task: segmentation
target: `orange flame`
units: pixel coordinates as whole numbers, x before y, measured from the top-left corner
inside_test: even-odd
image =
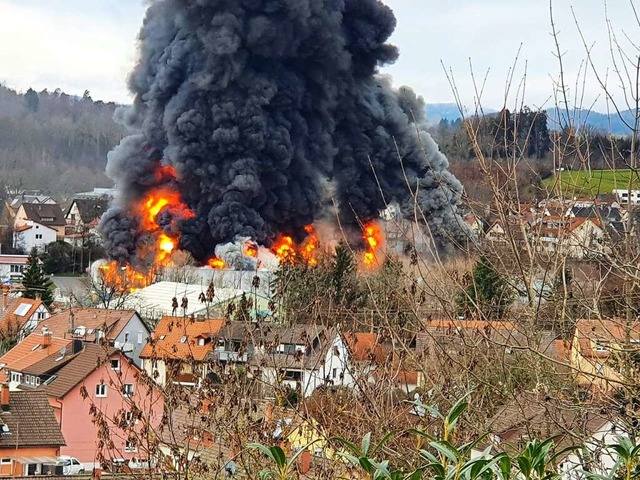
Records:
[[[116,261],[112,261],[99,267],[99,273],[102,281],[107,288],[111,288],[119,292],[132,292],[146,286],[150,283],[150,279],[145,275],[135,270],[129,265],[121,265]]]
[[[223,269],[227,268],[225,262],[221,259],[217,258],[213,258],[208,261],[209,266],[214,269]]]
[[[308,235],[303,243],[302,248],[300,252],[303,258],[309,266],[316,266],[318,263],[316,256],[319,244],[319,240],[312,225],[308,225],[304,227],[304,228]]]
[[[244,248],[244,252],[243,250],[244,255],[255,258],[257,258],[258,254],[258,249],[256,244],[250,242],[246,242]]]
[[[296,259],[296,251],[294,243],[292,237],[288,236],[283,236],[276,243],[273,248],[274,252],[279,259],[281,263],[295,263]]]
[[[374,220],[365,224],[363,230],[363,235],[367,248],[366,252],[364,254],[363,259],[364,265],[368,268],[373,268],[376,263],[376,254],[380,249],[384,241],[384,235],[379,225]]]

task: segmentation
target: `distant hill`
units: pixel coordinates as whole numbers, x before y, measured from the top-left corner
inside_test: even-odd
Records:
[[[443,119],[453,122],[461,118],[460,111],[457,104],[453,103],[434,103],[432,104],[426,104],[427,123],[430,125],[436,125]],[[488,114],[497,113],[497,110],[490,108],[484,109],[484,114]],[[477,112],[465,110],[465,116],[472,116]]]
[[[569,111],[573,125],[579,128],[585,125],[602,133],[611,133],[614,135],[629,135],[630,131],[623,122],[625,121],[632,125],[634,120],[634,116],[632,111],[628,110],[622,112],[621,116],[614,114],[609,115],[586,109],[575,109]],[[429,125],[436,125],[443,119],[453,122],[461,118],[460,112],[456,103],[434,103],[426,105],[427,121]],[[548,128],[554,130],[558,129],[568,124],[565,110],[554,108],[550,108],[546,110],[548,115]],[[489,115],[499,111],[491,108],[484,108],[484,114]],[[475,112],[466,112],[466,115],[470,116],[475,114]]]
[[[605,114],[586,109],[574,109],[569,111],[569,115],[574,126],[579,128],[585,125],[602,133],[610,133],[614,135],[629,135],[630,131],[624,123],[625,122],[632,126],[634,122],[634,115],[632,111],[628,110],[621,112],[621,115],[615,114]],[[568,124],[567,119],[567,112],[561,109],[551,108],[547,109],[548,119],[548,127],[551,129],[558,129]]]
[[[94,102],[87,91],[83,97],[67,95],[59,90],[36,92],[30,89],[24,94],[0,85],[0,192],[6,186],[16,189],[36,189],[61,201],[77,192],[90,190],[94,187],[112,186],[105,172],[107,153],[114,148],[125,134],[124,129],[112,119],[117,105],[113,103]]]

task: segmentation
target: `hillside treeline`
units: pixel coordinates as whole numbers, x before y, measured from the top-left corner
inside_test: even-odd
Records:
[[[82,98],[66,94],[58,89],[52,92],[45,90],[38,92],[31,89],[22,94],[0,85],[0,181],[2,185],[14,189],[37,189],[61,199],[70,197],[75,193],[101,186],[111,186],[111,181],[104,175],[107,154],[124,136],[124,129],[113,120],[116,104],[93,101],[88,90]]]

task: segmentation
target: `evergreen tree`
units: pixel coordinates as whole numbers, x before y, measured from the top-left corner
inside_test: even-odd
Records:
[[[22,295],[26,298],[34,299],[39,297],[47,306],[51,305],[54,299],[53,284],[49,277],[45,274],[39,260],[35,246],[31,251],[27,263],[27,265],[23,273],[23,278],[22,282],[25,289]]]
[[[488,259],[483,256],[475,265],[468,285],[464,291],[458,297],[457,302],[459,313],[465,315],[471,315],[478,314],[481,318],[489,320],[502,319],[513,297],[512,290],[504,278],[494,268]]]
[[[348,304],[355,300],[354,282],[356,271],[356,263],[353,254],[348,245],[341,241],[336,247],[330,277],[330,281],[334,295],[334,299],[337,304]]]
[[[29,87],[28,91],[24,95],[25,102],[27,109],[34,113],[39,110],[39,97],[37,92]]]

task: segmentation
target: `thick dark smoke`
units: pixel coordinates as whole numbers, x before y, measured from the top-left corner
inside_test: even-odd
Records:
[[[109,254],[117,260],[131,260],[144,238],[129,207],[159,185],[155,172],[161,163],[175,167],[179,179],[174,184],[196,217],[188,219],[173,218],[169,211],[160,216],[160,223],[170,230],[179,229],[181,246],[201,262],[214,255],[216,245],[246,236],[266,246],[281,232],[303,239],[304,226],[325,215],[337,202],[342,222],[348,226],[377,217],[388,203],[398,203],[406,217],[414,219],[416,201],[438,245],[447,246],[462,235],[461,222],[456,212],[463,187],[447,170],[448,162],[422,127],[424,104],[408,87],[395,92],[387,80],[377,75],[378,67],[397,60],[398,50],[386,42],[395,28],[395,17],[389,8],[378,0],[156,0],[149,8],[140,34],[141,58],[128,83],[135,96],[133,111],[127,113],[128,126],[135,132],[110,153],[108,169],[122,195],[101,223]]]

